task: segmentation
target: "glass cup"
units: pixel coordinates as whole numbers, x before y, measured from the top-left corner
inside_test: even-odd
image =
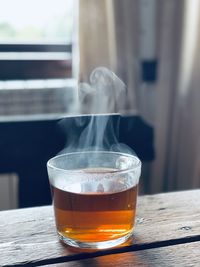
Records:
[[[141,162],[137,157],[127,154],[115,152],[99,151],[89,151],[85,152],[78,152],[59,155],[49,160],[47,166],[51,189],[57,230],[60,239],[65,243],[72,246],[82,248],[102,249],[112,247],[120,244],[124,242],[132,235],[135,218],[138,184],[141,171]]]

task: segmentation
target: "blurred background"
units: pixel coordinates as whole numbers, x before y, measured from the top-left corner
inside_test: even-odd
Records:
[[[150,129],[150,138],[154,151],[148,160],[144,160],[143,176],[141,180],[141,193],[147,194],[196,188],[200,186],[200,72],[200,0],[188,0],[83,0],[33,0],[0,0],[0,147],[1,151],[0,162],[0,209],[7,209],[26,206],[48,204],[49,198],[45,198],[47,181],[41,182],[39,177],[46,176],[46,160],[55,154],[61,149],[64,142],[57,132],[56,124],[59,118],[72,115],[72,108],[77,100],[77,81],[87,81],[92,70],[99,66],[104,66],[115,72],[124,82],[127,87],[124,113],[128,116],[139,116],[148,128],[142,138],[147,141]],[[24,195],[31,195],[31,188],[38,201],[25,203]],[[147,148],[145,141],[139,145],[145,154]],[[129,131],[128,139],[134,138],[134,132]],[[35,180],[39,180],[40,184],[36,184]]]

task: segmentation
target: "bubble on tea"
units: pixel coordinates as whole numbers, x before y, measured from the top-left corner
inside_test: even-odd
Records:
[[[124,156],[120,156],[116,161],[116,168],[120,170],[125,170],[131,168],[132,164],[133,164],[133,160],[132,158],[128,158]]]

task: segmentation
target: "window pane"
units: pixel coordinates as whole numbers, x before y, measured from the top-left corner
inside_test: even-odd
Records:
[[[67,43],[71,42],[72,38],[73,18],[73,0],[5,0],[0,0],[0,43],[13,42],[56,42]]]

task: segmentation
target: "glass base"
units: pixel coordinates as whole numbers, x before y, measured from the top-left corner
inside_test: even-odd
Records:
[[[74,240],[70,238],[64,236],[58,232],[58,235],[61,241],[70,246],[78,248],[89,249],[105,249],[114,247],[121,244],[125,242],[132,236],[133,232],[132,230],[131,232],[124,236],[116,239],[106,241],[96,242],[83,242],[76,240]]]

